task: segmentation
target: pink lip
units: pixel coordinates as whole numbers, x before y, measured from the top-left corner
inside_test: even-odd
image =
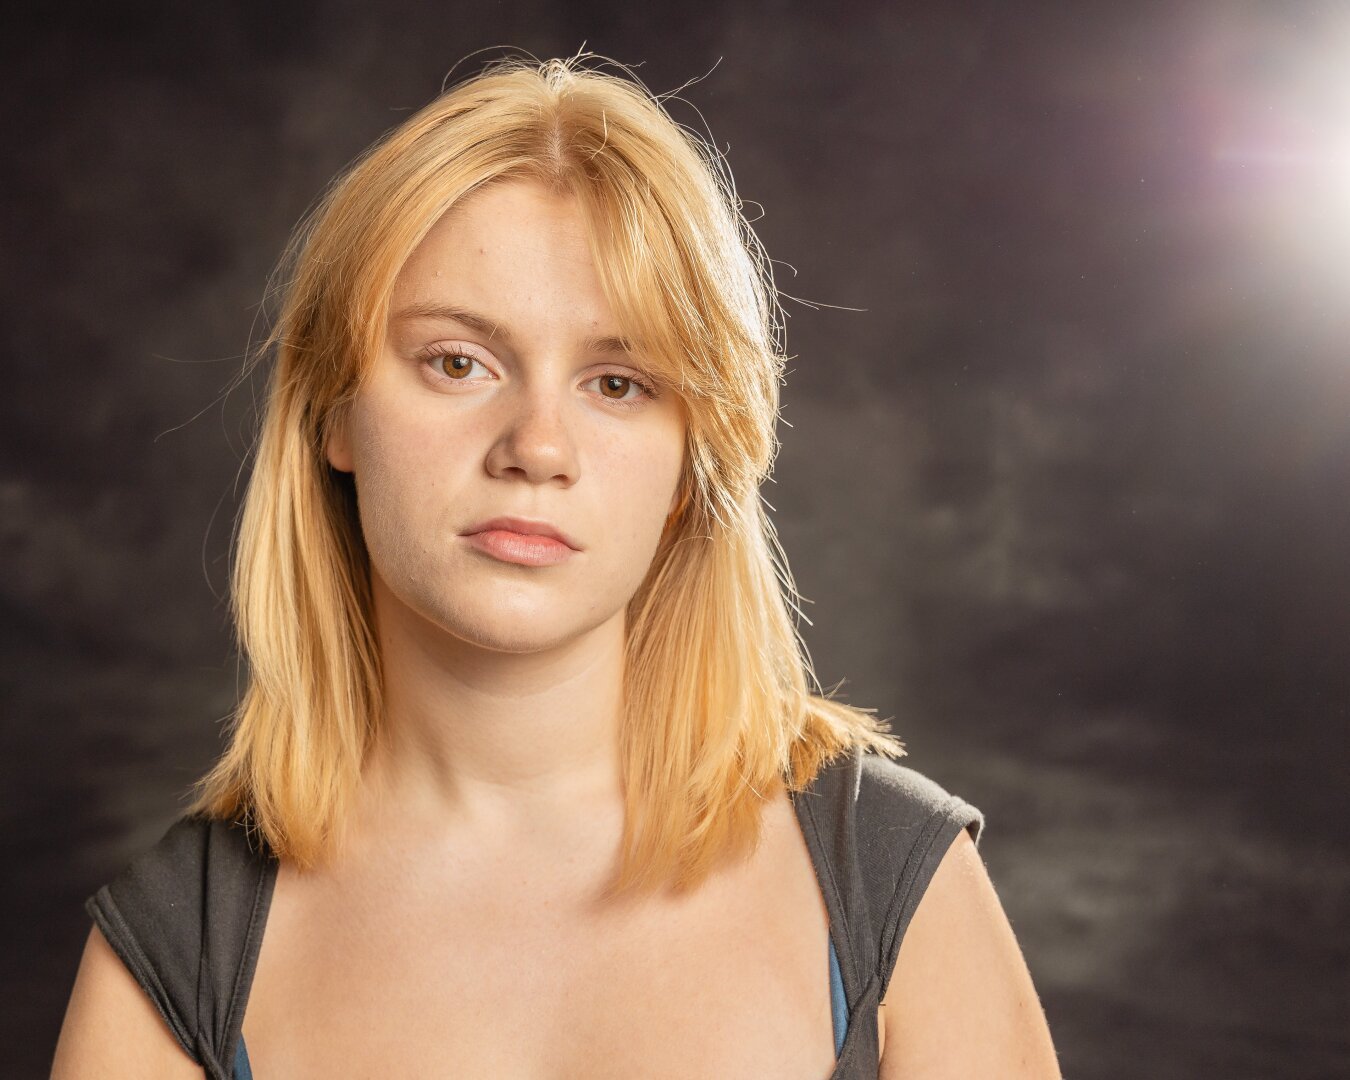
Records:
[[[499,560],[524,565],[547,566],[562,562],[581,549],[575,542],[546,522],[510,517],[498,517],[471,527],[463,534],[474,547]]]

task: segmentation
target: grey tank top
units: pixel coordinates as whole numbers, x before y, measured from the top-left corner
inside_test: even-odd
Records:
[[[251,841],[241,826],[230,821],[184,816],[175,821],[156,844],[139,855],[84,902],[86,910],[154,1004],[180,1045],[211,1080],[235,1080],[235,1064],[241,1057],[243,1018],[276,877],[277,859],[257,833]],[[878,1080],[878,1008],[912,916],[943,855],[963,828],[978,845],[985,820],[980,810],[914,769],[858,748],[829,762],[806,790],[791,797],[829,916],[829,932],[842,984],[847,1025],[830,1080]]]

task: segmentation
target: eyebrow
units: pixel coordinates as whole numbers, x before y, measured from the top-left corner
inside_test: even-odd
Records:
[[[431,302],[412,304],[403,308],[392,317],[393,322],[427,319],[458,322],[490,338],[495,337],[509,346],[514,342],[509,330],[489,317],[455,305]],[[635,351],[630,340],[620,336],[592,336],[582,342],[584,350],[592,352],[631,354]]]

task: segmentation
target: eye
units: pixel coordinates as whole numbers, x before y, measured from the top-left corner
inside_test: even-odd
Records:
[[[647,399],[655,398],[658,392],[653,384],[638,377],[613,372],[600,375],[594,380],[600,383],[602,396],[620,406],[629,407],[637,406]],[[627,398],[628,391],[635,389],[639,392],[634,397]]]
[[[431,364],[438,376],[454,381],[465,381],[472,369],[474,363],[481,363],[477,358],[464,351],[452,347],[438,350],[427,358],[427,362]]]
[[[486,369],[486,364],[462,346],[439,345],[422,352],[420,359],[425,371],[430,368],[427,377],[436,382],[451,381],[460,382],[477,381],[470,378],[475,363]],[[653,380],[637,375],[615,371],[604,373],[589,380],[589,384],[599,382],[601,396],[616,406],[623,408],[635,408],[659,396],[659,390]]]

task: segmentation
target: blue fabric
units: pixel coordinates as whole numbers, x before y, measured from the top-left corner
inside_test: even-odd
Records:
[[[841,1052],[848,1025],[848,1011],[837,953],[832,938],[829,940],[829,962],[832,1014],[834,1030],[836,1057]]]
[[[233,1080],[253,1080],[251,1067],[241,1031],[239,1043],[233,1066],[232,1076]]]
[[[836,950],[832,938],[829,938],[829,974],[831,997],[831,1005],[836,1055],[840,1053],[846,1035],[848,1023],[848,1013],[841,973]],[[241,1032],[232,1075],[233,1080],[253,1080],[251,1068],[243,1036]]]

